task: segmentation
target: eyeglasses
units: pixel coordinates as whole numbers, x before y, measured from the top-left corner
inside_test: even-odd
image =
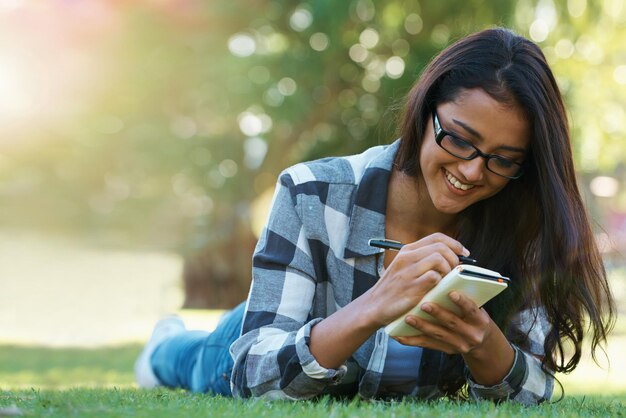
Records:
[[[443,149],[450,154],[458,158],[465,160],[471,160],[479,156],[485,158],[485,165],[488,170],[500,176],[511,179],[518,179],[523,173],[523,165],[510,159],[496,154],[486,154],[482,152],[471,143],[451,133],[444,130],[441,126],[436,112],[433,112],[433,123],[436,143]]]

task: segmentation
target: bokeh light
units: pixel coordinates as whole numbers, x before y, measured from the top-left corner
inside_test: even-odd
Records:
[[[327,35],[321,32],[317,32],[312,34],[309,40],[311,47],[315,50],[319,52],[323,51],[327,49],[329,45],[329,39]]]
[[[247,57],[255,53],[256,49],[256,42],[254,38],[250,35],[245,33],[237,33],[231,37],[228,41],[228,47],[231,53],[236,56],[243,57]]]
[[[600,197],[612,197],[616,195],[618,191],[619,187],[619,182],[615,178],[606,176],[600,176],[593,178],[590,184],[590,188],[593,194]]]
[[[313,16],[311,12],[308,8],[304,7],[298,7],[293,13],[290,18],[289,23],[291,28],[296,31],[301,32],[307,29],[313,22]]]

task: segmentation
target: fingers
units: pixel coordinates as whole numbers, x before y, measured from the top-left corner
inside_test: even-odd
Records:
[[[454,267],[446,257],[439,252],[433,252],[427,248],[413,251],[408,251],[404,254],[398,254],[390,266],[390,274],[392,270],[397,277],[401,277],[405,282],[405,291],[407,296],[415,297],[415,304],[429,291]]]
[[[457,323],[457,329],[450,329],[442,324],[433,323],[415,316],[407,316],[406,322],[423,333],[419,335],[411,337],[404,337],[403,344],[410,345],[416,345],[427,348],[436,348],[449,354],[456,353],[464,354],[470,352],[474,346],[460,330]]]
[[[453,291],[447,296],[460,308],[461,312],[460,316],[465,320],[475,322],[475,318],[480,314],[480,308],[470,299],[466,296],[461,293],[456,291]]]
[[[404,345],[413,346],[417,346],[436,350],[444,352],[447,354],[459,354],[458,349],[454,346],[450,344],[445,341],[436,339],[431,337],[426,334],[423,334],[419,336],[407,337],[392,337],[399,342]]]
[[[451,350],[456,353],[466,354],[482,344],[491,320],[488,314],[467,297],[458,292],[451,292],[450,298],[460,307],[462,313],[458,315],[434,303],[427,303],[422,306],[422,310],[430,315],[435,321],[431,322],[419,317],[410,315],[406,317],[406,322],[423,333],[404,342],[410,345],[418,345],[429,348],[437,347],[443,351]]]
[[[387,280],[403,282],[405,296],[417,302],[447,274],[459,264],[457,253],[462,252],[463,246],[457,241],[443,234],[433,234],[421,240],[404,246],[395,257],[383,278]]]
[[[405,245],[399,255],[404,254],[413,263],[425,258],[430,254],[438,254],[444,258],[447,262],[444,269],[441,273],[446,273],[459,264],[458,254],[469,255],[469,251],[458,241],[442,233],[436,233],[428,236],[415,242]],[[435,262],[435,266],[443,264]]]
[[[458,315],[453,312],[442,307],[435,303],[426,303],[421,306],[421,310],[427,313],[432,317],[440,324],[451,330],[462,332],[465,327],[472,326],[476,326],[480,327],[489,322],[489,315],[483,310],[478,307],[471,299],[459,292],[453,291],[447,296],[461,309]]]
[[[444,244],[454,252],[454,254],[468,256],[470,253],[460,242],[442,233],[434,233],[423,238],[415,242],[406,245],[404,246],[411,249],[434,244]]]
[[[371,293],[376,295],[375,299],[380,303],[381,310],[389,312],[389,316],[396,317],[414,307],[423,297],[431,289],[448,273],[459,264],[458,254],[470,254],[458,241],[439,232],[428,236],[418,241],[406,245],[397,253],[381,279],[374,287]]]
[[[417,268],[423,272],[427,270],[435,270],[444,275],[446,274],[459,263],[458,257],[454,251],[448,246],[443,243],[432,243],[427,245],[415,247],[403,248],[394,259],[396,266],[400,268],[409,267]]]

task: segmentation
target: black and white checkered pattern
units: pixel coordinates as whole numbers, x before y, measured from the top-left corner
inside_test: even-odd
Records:
[[[388,337],[382,329],[368,339],[340,369],[326,369],[319,364],[309,350],[310,333],[313,326],[365,292],[377,281],[382,267],[381,250],[367,245],[370,238],[385,236],[385,211],[389,177],[399,141],[390,145],[374,147],[359,155],[324,159],[296,165],[284,171],[279,178],[266,227],[257,245],[253,259],[253,279],[247,303],[241,337],[230,347],[235,363],[232,376],[233,395],[240,397],[260,396],[272,399],[304,399],[326,394],[372,397],[381,395],[379,388],[387,350]],[[497,399],[509,398],[528,404],[540,402],[551,397],[553,379],[543,371],[535,357],[516,347],[516,360],[508,376],[498,385],[487,387],[476,384],[469,377],[470,393],[475,397]],[[407,391],[421,398],[435,398],[443,395],[438,386],[442,353],[426,349],[421,361],[417,386]],[[531,329],[527,349],[533,349],[533,354],[542,355],[541,349],[548,325],[546,321],[535,321],[531,315],[523,313],[516,318],[519,329]]]

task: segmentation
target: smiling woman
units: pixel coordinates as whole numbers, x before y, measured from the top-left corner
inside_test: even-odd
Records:
[[[523,173],[522,165],[518,161],[523,159],[527,151],[525,148],[520,148],[509,145],[500,145],[496,147],[495,151],[501,150],[511,153],[517,153],[517,157],[514,157],[495,154],[485,154],[469,141],[464,139],[453,133],[446,131],[442,128],[436,111],[433,115],[433,121],[435,140],[439,146],[455,157],[465,160],[471,160],[479,156],[485,158],[485,167],[490,171],[503,177],[511,179],[519,178]],[[454,119],[454,123],[462,127],[472,135],[482,140],[481,136],[477,131],[461,121]],[[482,93],[480,90],[468,93]],[[525,120],[522,117],[521,121],[525,124]],[[528,134],[524,131],[524,135]]]
[[[583,335],[583,315],[590,315],[593,350],[605,339],[613,324],[615,309],[600,256],[592,234],[576,181],[566,114],[559,88],[541,50],[530,42],[502,31],[485,31],[462,40],[449,48],[427,68],[409,94],[401,130],[403,140],[398,155],[399,166],[404,172],[427,178],[421,157],[428,144],[430,114],[445,107],[454,109],[467,98],[467,92],[479,89],[499,106],[471,108],[467,105],[466,113],[458,117],[462,125],[474,120],[483,121],[473,133],[465,127],[465,133],[482,146],[492,146],[485,151],[490,154],[503,145],[526,151],[523,176],[511,181],[492,175],[503,186],[490,198],[479,199],[458,213],[456,237],[471,249],[474,258],[488,260],[486,265],[495,270],[511,272],[515,290],[498,299],[488,308],[496,323],[507,324],[515,306],[538,308],[552,326],[544,330],[543,351],[538,354],[547,370],[571,372],[580,360]],[[574,353],[566,359],[564,347],[565,342],[574,344]],[[480,138],[481,130],[489,133],[490,138]],[[441,123],[459,124],[445,118]],[[523,337],[509,337],[512,343]],[[457,162],[453,167],[463,167],[463,162]],[[488,114],[485,119],[475,113]]]
[[[168,318],[158,323],[135,367],[139,385],[149,387],[160,385],[241,397],[304,399],[324,395],[390,398],[409,396],[426,399],[467,394],[473,398],[534,404],[551,399],[555,372],[571,372],[580,361],[586,314],[590,319],[592,349],[605,342],[616,312],[604,270],[576,184],[566,117],[559,89],[541,50],[534,43],[505,29],[490,29],[464,37],[440,53],[428,66],[408,94],[399,129],[400,138],[389,145],[370,148],[358,155],[322,159],[289,167],[279,176],[270,213],[253,255],[253,280],[247,302],[231,312],[212,334],[187,332],[181,319]],[[430,301],[420,307],[434,322],[407,313],[469,253],[483,266],[512,278],[509,288],[482,308],[458,290],[447,294],[459,314]],[[383,329],[398,317],[419,331],[418,336],[390,338]],[[367,245],[370,238],[385,238],[406,243],[398,252],[385,252]],[[564,346],[573,344],[572,357],[564,356]],[[373,33],[361,42],[374,44]]]
[[[441,104],[433,113],[433,124],[428,124],[425,135],[435,140],[424,140],[420,156],[423,184],[427,189],[433,204],[438,212],[455,214],[476,202],[493,196],[505,187],[511,179],[521,175],[521,163],[529,146],[529,130],[528,123],[522,111],[517,107],[505,106],[480,89],[462,90],[453,101]],[[440,181],[444,176],[447,181]]]

